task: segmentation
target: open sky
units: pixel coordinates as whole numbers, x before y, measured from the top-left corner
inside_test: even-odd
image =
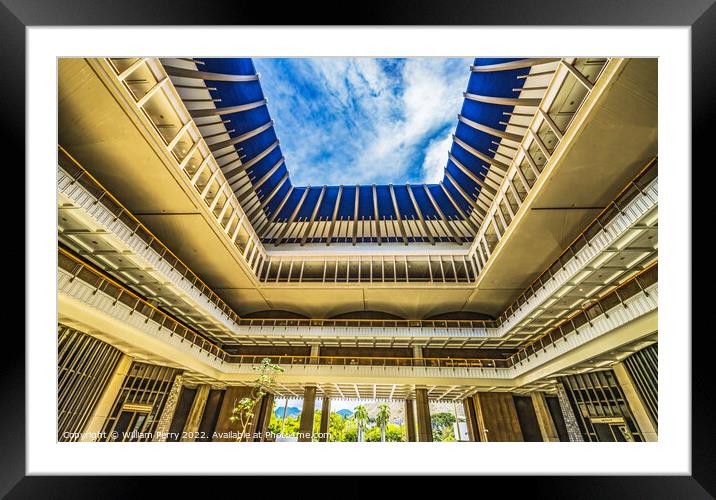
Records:
[[[471,58],[417,58],[395,59],[359,58],[255,58],[254,63],[261,76],[261,83],[289,171],[294,185],[378,184],[433,183],[441,180],[457,119],[470,73]]]

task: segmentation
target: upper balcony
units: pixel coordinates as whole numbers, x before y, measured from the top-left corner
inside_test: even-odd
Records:
[[[551,266],[508,308],[495,320],[473,320],[305,319],[283,319],[271,313],[262,318],[241,318],[89,173],[64,151],[60,151],[60,166],[58,170],[59,224],[59,241],[76,254],[91,261],[158,307],[162,308],[223,346],[240,345],[304,345],[308,342],[326,345],[372,344],[390,348],[415,345],[428,346],[514,349],[552,325],[567,312],[599,295],[604,288],[621,281],[656,258],[658,209],[657,166],[655,160],[622,190],[620,194],[575,240]]]
[[[637,158],[646,164],[645,152],[655,152],[655,110],[653,68],[647,63],[628,60],[564,60],[557,64],[547,89],[533,112],[501,185],[489,204],[472,248],[389,245],[371,248],[360,245],[347,251],[332,245],[319,252],[311,249],[271,250],[263,245],[201,131],[158,60],[141,59],[120,67],[107,60],[71,60],[60,64],[60,143],[85,165],[162,240],[239,314],[280,309],[315,317],[327,317],[358,310],[383,311],[414,319],[454,311],[475,311],[498,315],[568,244],[609,199],[636,171]],[[500,249],[507,245],[517,254],[539,235],[539,245],[516,261],[505,257]],[[599,189],[568,190],[574,179]],[[392,288],[406,288],[405,301],[397,301]],[[597,151],[587,162],[584,155],[569,152],[590,149]],[[431,298],[437,289],[442,294],[439,306]],[[500,138],[498,152],[505,152],[508,142]],[[556,197],[568,207],[549,202]],[[603,116],[611,115],[611,127]],[[133,150],[131,158],[123,152]]]
[[[231,354],[176,320],[101,272],[62,249],[58,257],[59,320],[79,327],[131,352],[134,357],[176,365],[222,382],[245,382],[255,376],[252,367],[268,356],[286,368],[281,381],[318,382],[356,380],[375,382],[389,380],[418,384],[429,380],[436,383],[518,386],[546,376],[552,370],[564,369],[565,364],[582,362],[598,354],[648,336],[656,332],[656,312],[658,305],[657,269],[654,265],[595,299],[589,307],[572,312],[543,335],[506,358],[492,358],[462,357],[456,358],[360,356],[326,356],[266,354],[258,355]]]

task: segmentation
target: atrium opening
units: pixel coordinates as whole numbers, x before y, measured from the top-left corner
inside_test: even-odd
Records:
[[[658,440],[658,219],[657,60],[603,57],[285,60],[280,59],[113,57],[58,59],[57,254],[57,440],[77,442],[588,442]]]

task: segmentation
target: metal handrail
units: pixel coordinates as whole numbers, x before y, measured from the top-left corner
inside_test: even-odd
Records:
[[[58,264],[72,275],[71,280],[78,278],[84,281],[81,271],[87,270],[100,280],[95,285],[95,292],[102,291],[110,295],[107,284],[111,284],[116,290],[115,302],[121,301],[132,308],[131,314],[135,311],[158,324],[160,329],[170,327],[171,332],[170,336],[176,334],[223,362],[238,364],[258,364],[265,358],[276,360],[278,364],[333,366],[397,366],[451,368],[463,367],[492,368],[511,368],[533,354],[556,342],[582,325],[588,323],[600,315],[607,315],[609,310],[618,305],[626,306],[625,301],[638,293],[646,293],[646,288],[656,281],[657,261],[648,266],[640,272],[592,302],[590,306],[567,318],[537,339],[507,358],[444,358],[432,357],[422,358],[408,357],[332,356],[256,355],[229,354],[223,349],[166,313],[151,304],[107,275],[60,247],[58,252],[74,264],[70,268],[64,267],[61,258]],[[603,307],[612,297],[616,297],[616,303]],[[645,277],[652,279],[650,283],[640,282]],[[562,327],[567,324],[571,325],[571,329]],[[637,286],[629,290],[632,284]],[[596,313],[592,317],[590,311]]]
[[[60,153],[59,158],[61,165],[74,180],[90,190],[98,190],[102,193],[96,197],[99,202],[111,211],[116,208],[111,206],[110,201],[118,206],[120,210],[114,214],[116,220],[125,215],[136,225],[132,232],[144,240],[147,245],[154,248],[155,244],[161,248],[160,257],[165,260],[189,281],[194,286],[222,311],[234,321],[241,319],[236,312],[229,306],[173,252],[150,230],[135,216],[61,145],[57,145]],[[184,268],[184,272],[177,266],[177,262]],[[63,156],[71,162],[62,162]],[[171,256],[176,262],[171,262],[167,255]],[[68,170],[75,170],[74,174]]]
[[[252,355],[232,354],[227,358],[228,362],[240,364],[260,364],[263,359],[270,359],[271,363],[279,364],[308,366],[312,365],[323,366],[394,366],[451,368],[463,367],[507,367],[505,358],[474,358],[430,357],[422,358],[386,356],[326,356],[320,355],[316,356],[286,355]]]
[[[584,230],[579,233],[565,249],[526,289],[518,298],[513,301],[497,319],[500,325],[507,320],[508,316],[535,294],[535,283],[539,286],[543,285],[545,276],[552,273],[555,266],[563,267],[566,263],[561,260],[570,252],[572,253],[568,260],[572,258],[576,252],[575,248],[582,240],[589,244],[590,239],[587,235],[598,226],[602,228],[614,218],[621,210],[619,204],[631,194],[630,189],[634,188],[640,192],[644,191],[643,187],[639,185],[639,181],[646,178],[649,182],[658,174],[658,157],[653,157],[639,172],[633,179],[623,187],[615,197],[592,221]]]
[[[254,318],[245,318],[238,322],[238,326],[267,327],[320,327],[343,328],[357,327],[362,328],[368,327],[383,328],[413,327],[418,328],[449,328],[460,329],[489,328],[495,327],[495,320],[417,320],[395,319],[350,319],[298,318],[294,319]]]
[[[167,328],[171,325],[172,335],[177,334],[204,350],[223,360],[229,354],[214,343],[165,312],[150,303],[140,296],[102,272],[82,260],[64,248],[58,246],[58,254],[72,261],[75,266],[74,270],[63,267],[62,259],[58,258],[58,265],[73,275],[71,280],[78,278],[82,280],[80,273],[84,270],[88,271],[98,278],[98,282],[94,284],[95,292],[102,291],[110,295],[107,291],[110,284],[118,293],[114,298],[115,304],[120,301],[132,308],[132,313],[136,311],[159,324],[160,328]],[[161,322],[156,318],[161,317]]]
[[[547,346],[555,343],[570,333],[574,332],[578,333],[578,328],[586,324],[590,325],[593,320],[600,316],[608,316],[608,311],[619,305],[626,307],[625,301],[640,292],[648,295],[646,288],[656,282],[658,270],[658,261],[654,261],[639,272],[622,283],[613,287],[574,314],[566,318],[539,337],[522,347],[514,354],[509,357],[510,362],[513,366],[540,350],[544,350]],[[645,284],[640,281],[647,278],[653,280]],[[636,285],[636,289],[628,289],[632,284]],[[616,303],[609,305],[613,298],[616,298]],[[549,338],[549,342],[545,344],[545,338]]]
[[[185,268],[184,275],[190,275],[189,282],[200,282],[203,287],[197,289],[205,295],[239,326],[282,327],[295,327],[293,326],[343,328],[358,327],[393,328],[402,327],[429,328],[472,329],[477,328],[494,329],[502,325],[514,311],[532,297],[557,265],[564,265],[563,258],[571,252],[572,256],[576,253],[575,247],[584,241],[589,241],[588,233],[598,226],[601,228],[620,212],[619,206],[633,191],[631,187],[641,192],[644,187],[639,183],[644,179],[652,180],[656,176],[658,167],[658,157],[652,158],[629,183],[624,186],[612,202],[598,214],[588,226],[582,231],[547,269],[527,287],[525,291],[495,320],[468,320],[376,319],[285,318],[242,318],[197,276],[192,272],[188,266],[167,247],[94,177],[60,145],[59,150],[71,161],[71,165],[62,165],[63,169],[74,166],[75,172],[67,172],[77,182],[90,189],[99,190],[98,201],[111,210],[115,208],[110,206],[105,200],[110,200],[120,208],[120,212],[114,215],[119,219],[124,213],[136,224],[135,233],[142,229],[150,239],[149,245],[157,245],[164,250],[159,255],[166,260],[166,254],[170,255]]]

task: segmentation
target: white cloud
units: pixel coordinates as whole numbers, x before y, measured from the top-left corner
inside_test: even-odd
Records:
[[[405,174],[413,165],[416,149],[424,149],[430,146],[425,142],[431,134],[444,127],[446,123],[454,122],[460,105],[465,84],[465,78],[455,78],[455,74],[445,74],[440,59],[417,59],[408,61],[403,70],[403,79],[406,85],[398,104],[404,118],[402,121],[386,120],[376,123],[378,139],[371,144],[360,164],[366,172],[372,173],[370,169],[395,169],[389,173],[396,180],[403,178]]]
[[[429,143],[422,166],[422,180],[424,183],[433,184],[439,183],[443,178],[444,174],[444,169],[447,163],[447,154],[452,144],[452,130],[443,138],[438,138],[434,139]]]
[[[449,125],[453,131],[469,74],[470,61],[440,58],[414,58],[395,63],[386,72],[386,62],[371,58],[316,58],[303,61],[290,61],[290,75],[280,72],[260,61],[265,94],[270,98],[269,109],[273,116],[286,160],[295,184],[402,183],[409,179],[431,181],[447,162],[445,139],[434,136]],[[419,164],[425,151],[425,162]]]

